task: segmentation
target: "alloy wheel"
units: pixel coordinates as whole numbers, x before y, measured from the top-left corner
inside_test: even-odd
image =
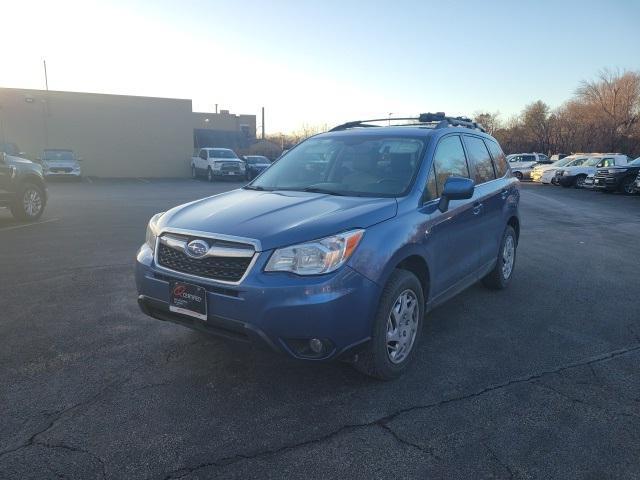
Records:
[[[395,301],[388,316],[387,323],[387,354],[390,361],[395,364],[400,363],[406,359],[410,352],[414,344],[418,328],[420,309],[416,294],[411,290],[407,289],[400,294]]]
[[[33,188],[27,188],[24,193],[23,198],[23,206],[25,214],[29,217],[35,217],[41,212],[42,208],[42,199],[40,193],[37,189]]]
[[[510,235],[508,235],[505,240],[502,255],[502,273],[505,280],[509,278],[513,270],[514,263],[515,259],[515,243],[513,237]]]

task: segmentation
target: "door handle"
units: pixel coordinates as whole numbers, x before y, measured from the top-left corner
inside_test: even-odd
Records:
[[[507,189],[503,189],[501,192],[501,198],[505,201],[509,194],[509,192]]]
[[[483,205],[482,203],[477,202],[473,204],[473,208],[472,211],[474,215],[478,215],[482,211]]]

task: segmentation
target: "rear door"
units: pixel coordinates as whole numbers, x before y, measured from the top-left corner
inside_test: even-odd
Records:
[[[421,228],[425,233],[423,239],[426,255],[432,267],[432,300],[446,294],[464,279],[470,279],[479,266],[480,256],[480,243],[478,239],[480,225],[478,203],[476,198],[464,200],[452,200],[447,211],[443,213],[437,209],[438,199],[447,179],[451,176],[471,177],[461,138],[457,133],[441,137],[435,150],[434,157],[425,194],[424,212],[429,214],[426,224]]]
[[[480,253],[480,267],[485,266],[496,259],[504,227],[502,223],[502,212],[507,198],[506,191],[496,179],[497,177],[492,158],[486,145],[482,138],[470,135],[463,135],[464,144],[471,171],[471,178],[476,182],[475,196],[481,209],[478,240]]]

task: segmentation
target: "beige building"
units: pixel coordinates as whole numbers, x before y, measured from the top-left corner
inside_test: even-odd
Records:
[[[173,177],[188,176],[189,164],[194,148],[194,131],[209,133],[214,142],[230,139],[231,145],[205,145],[210,146],[232,147],[237,138],[249,144],[255,141],[256,115],[234,115],[226,111],[216,113],[192,113],[192,100],[67,92],[0,88],[0,142],[13,142],[32,159],[39,157],[45,148],[71,149],[83,159],[83,175],[102,177]]]

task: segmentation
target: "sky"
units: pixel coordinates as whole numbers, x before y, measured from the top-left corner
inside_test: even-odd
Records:
[[[234,113],[257,114],[265,106],[267,133],[292,131],[304,126],[332,125],[356,119],[417,114],[426,111],[442,111],[454,115],[471,115],[479,111],[499,111],[504,119],[518,113],[527,103],[541,99],[555,108],[570,98],[581,80],[593,79],[601,69],[640,70],[640,0],[525,1],[333,0],[313,1],[119,0],[58,0],[52,1],[0,0],[2,60],[0,68],[0,87],[45,88],[42,61],[47,60],[49,89],[192,99],[194,111],[214,111],[215,104]]]

